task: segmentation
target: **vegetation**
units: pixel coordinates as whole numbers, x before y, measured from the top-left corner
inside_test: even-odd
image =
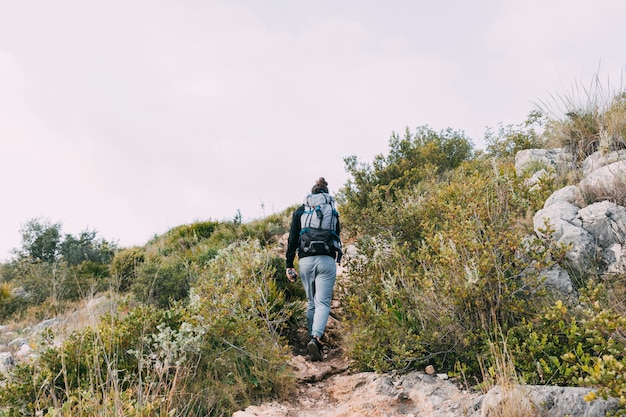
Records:
[[[106,315],[96,326],[87,326],[69,335],[58,349],[52,346],[54,335],[49,331],[41,343],[39,360],[18,365],[0,389],[0,402],[7,416],[34,415],[38,413],[61,416],[126,415],[134,416],[171,415],[187,416],[228,415],[247,404],[269,398],[282,398],[293,389],[293,376],[287,362],[289,333],[302,326],[302,295],[283,277],[284,255],[274,250],[277,236],[285,232],[289,213],[285,212],[248,224],[203,222],[180,226],[153,240],[144,247],[119,250],[108,261],[109,295],[129,293],[131,302],[120,302],[115,314]],[[77,240],[58,240],[50,230],[60,230],[60,225],[36,220],[29,223],[28,230],[37,230],[29,234],[17,259],[4,267],[8,281],[3,284],[0,300],[9,315],[11,304],[4,299],[12,297],[6,287],[16,282],[34,281],[40,287],[49,286],[52,275],[20,276],[23,263],[49,265],[40,259],[33,260],[32,242],[41,242],[50,235],[55,244],[43,247],[57,248]],[[68,262],[63,251],[48,250],[51,269]]]
[[[477,388],[514,383],[584,385],[596,388],[590,398],[612,395],[625,407],[626,327],[624,276],[585,277],[579,281],[580,305],[575,308],[542,292],[537,270],[562,261],[568,248],[552,245],[548,229],[542,237],[532,237],[532,217],[554,190],[571,181],[567,173],[557,173],[529,189],[515,173],[512,158],[522,149],[548,146],[569,148],[581,160],[592,151],[625,149],[625,93],[616,93],[607,100],[589,99],[581,107],[566,99],[559,101],[569,107],[561,119],[544,108],[531,113],[525,123],[487,132],[487,148],[477,153],[463,133],[448,129],[437,133],[426,126],[390,136],[389,153],[377,155],[370,165],[348,156],[344,161],[351,178],[338,193],[346,240],[356,245],[359,254],[348,259],[349,280],[341,281],[338,293],[343,308],[344,348],[357,369],[380,371],[422,369],[429,363]],[[55,347],[52,331],[42,334],[39,360],[22,363],[5,375],[0,390],[0,415],[103,416],[224,416],[261,400],[286,398],[292,391],[293,376],[287,361],[294,333],[303,326],[304,295],[302,289],[284,278],[284,251],[277,242],[288,229],[292,207],[261,220],[244,224],[239,215],[229,222],[204,221],[178,226],[140,247],[120,248],[89,230],[74,236],[61,233],[61,224],[33,218],[22,230],[22,244],[12,261],[0,266],[0,316],[4,321],[48,318],[82,299],[104,292],[117,301],[116,309],[95,324],[76,330]]]

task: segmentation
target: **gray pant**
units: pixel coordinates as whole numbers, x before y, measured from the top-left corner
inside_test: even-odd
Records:
[[[324,255],[301,257],[298,262],[301,279],[308,299],[307,320],[308,329],[311,336],[321,337],[324,333],[330,311],[330,308],[336,276],[336,266],[335,261],[332,257]]]

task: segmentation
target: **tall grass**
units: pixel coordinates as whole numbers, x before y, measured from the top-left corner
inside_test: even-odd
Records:
[[[491,365],[487,368],[483,367],[483,384],[485,390],[497,387],[495,391],[499,394],[499,401],[495,404],[487,404],[483,406],[483,415],[490,417],[534,417],[538,415],[538,411],[535,405],[532,404],[524,393],[524,385],[515,368],[515,361],[508,348],[508,343],[502,332],[496,332],[500,340],[494,340],[489,343],[489,349]]]
[[[536,106],[550,118],[545,133],[548,143],[555,147],[566,147],[580,160],[597,151],[607,152],[626,148],[626,93],[622,78],[618,86],[611,85],[610,80],[603,82],[597,72],[587,86],[579,82],[572,85],[571,90],[563,94],[553,94],[546,100],[539,101]]]

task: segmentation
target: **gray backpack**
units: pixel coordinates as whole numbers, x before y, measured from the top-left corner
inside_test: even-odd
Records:
[[[342,246],[340,238],[337,232],[337,227],[339,214],[336,209],[333,197],[325,193],[320,193],[316,194],[310,194],[305,197],[304,204],[304,211],[300,218],[301,225],[300,238],[300,252],[312,255],[327,255],[331,256],[340,262],[342,255]]]

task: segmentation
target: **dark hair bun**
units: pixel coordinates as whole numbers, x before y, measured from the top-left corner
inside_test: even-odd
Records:
[[[317,194],[321,192],[328,193],[328,184],[324,177],[320,177],[312,188],[312,192],[313,194]]]

